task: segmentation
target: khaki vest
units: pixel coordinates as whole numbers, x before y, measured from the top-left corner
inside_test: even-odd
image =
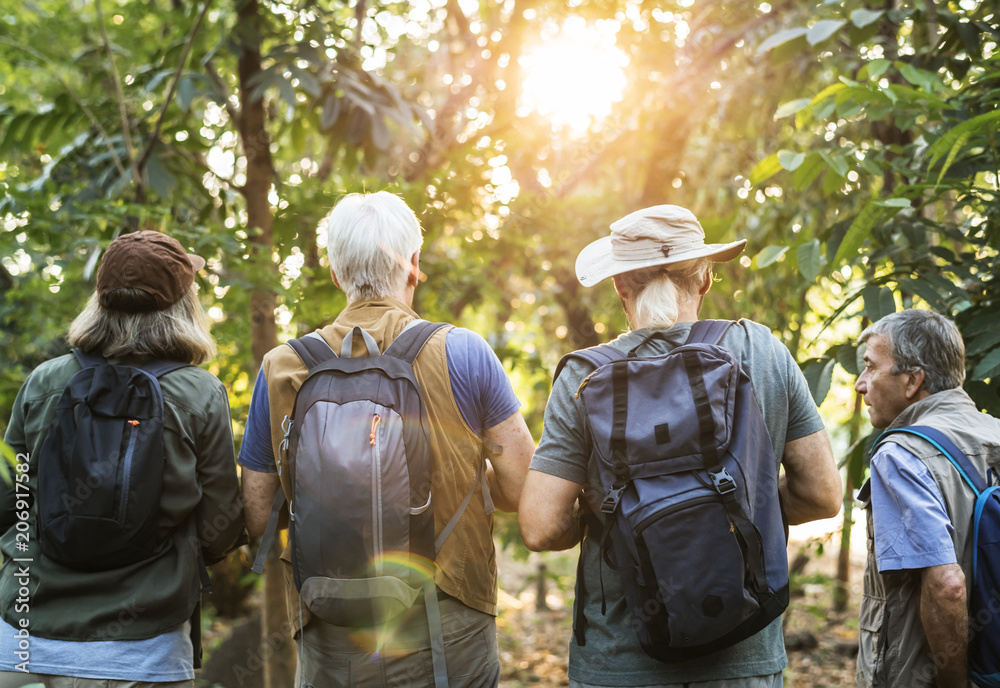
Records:
[[[859,615],[860,643],[857,673],[858,685],[862,687],[932,688],[935,684],[936,669],[920,616],[921,569],[878,574],[874,545],[874,526],[867,483],[859,496],[867,510],[868,532],[868,550],[864,581],[864,590]],[[910,406],[887,429],[916,425],[930,426],[942,432],[962,451],[984,476],[988,466],[1000,467],[1000,423],[993,417],[980,412],[964,390],[957,388],[932,395]],[[972,525],[975,495],[946,457],[928,442],[911,435],[895,434],[889,439],[914,455],[926,465],[942,494],[950,521],[954,526],[953,539],[957,560],[966,575],[967,595],[971,587],[972,549]]]
[[[433,334],[415,361],[414,372],[423,395],[429,423],[433,473],[431,480],[435,517],[435,533],[441,531],[471,489],[483,451],[482,439],[465,421],[454,399],[447,362],[445,344],[448,327]],[[497,567],[492,535],[493,517],[487,514],[482,491],[476,488],[467,509],[437,555],[435,581],[439,589],[474,609],[494,616],[497,609]],[[352,303],[330,325],[318,331],[335,351],[339,352],[344,339],[354,326],[360,326],[371,334],[382,352],[417,315],[401,302],[391,299]],[[268,352],[261,367],[267,381],[274,457],[280,457],[279,446],[283,437],[282,420],[292,414],[295,396],[307,375],[307,368],[290,347],[283,345]],[[285,563],[285,578],[288,606],[295,630],[299,628],[299,602],[291,571],[290,550],[287,546],[280,557]],[[352,356],[366,356],[366,350],[360,337],[354,337]],[[287,471],[281,471],[281,482],[287,498],[292,496]],[[308,623],[308,610],[302,608],[302,623]]]

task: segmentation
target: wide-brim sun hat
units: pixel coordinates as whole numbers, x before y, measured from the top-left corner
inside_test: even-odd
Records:
[[[687,261],[706,257],[713,262],[726,262],[734,259],[746,248],[746,239],[724,244],[706,244],[704,231],[697,219],[688,209],[673,205],[658,205],[634,212],[610,225],[611,234],[591,243],[580,252],[576,262],[577,278],[583,286],[590,287],[612,276],[635,270]]]
[[[111,309],[131,312],[157,310],[162,310],[178,302],[187,293],[194,281],[195,273],[205,267],[205,260],[199,256],[188,253],[176,239],[157,231],[148,230],[121,235],[109,245],[99,267],[97,277],[97,293],[102,306]],[[117,293],[121,289],[142,291],[148,295],[148,300],[120,299]]]

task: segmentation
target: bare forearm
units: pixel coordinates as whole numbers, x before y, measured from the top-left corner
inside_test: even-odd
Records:
[[[921,620],[937,669],[936,688],[967,688],[968,683],[967,662],[968,634],[968,616],[964,574],[957,564],[925,568],[921,590]]]
[[[786,443],[782,460],[784,473],[779,480],[779,490],[787,519],[791,525],[834,516],[840,511],[843,496],[843,487],[839,471],[833,458],[831,446],[825,430]]]

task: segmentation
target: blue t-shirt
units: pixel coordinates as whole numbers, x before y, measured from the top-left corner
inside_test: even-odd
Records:
[[[25,672],[83,678],[156,683],[186,681],[194,679],[192,642],[190,636],[190,622],[186,622],[176,630],[143,640],[108,640],[83,642],[49,639],[33,636],[24,639],[17,636],[18,631],[0,618],[0,671]]]
[[[457,406],[469,427],[479,434],[507,419],[519,410],[521,405],[512,388],[505,370],[494,352],[480,335],[463,328],[453,328],[446,334],[446,354],[452,390]],[[256,380],[238,461],[243,467],[260,472],[276,472],[271,433],[269,400],[266,380],[261,370]]]
[[[878,570],[882,573],[957,563],[953,537],[954,528],[948,516],[943,497],[927,466],[912,453],[895,443],[887,442],[881,446],[871,462],[871,498],[875,553]]]

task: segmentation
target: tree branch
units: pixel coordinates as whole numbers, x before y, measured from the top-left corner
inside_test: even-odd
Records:
[[[160,109],[154,130],[144,151],[137,164],[138,170],[143,171],[157,143],[163,124],[166,110],[174,98],[188,57],[197,33],[211,3],[211,0],[206,0],[189,34],[187,41],[171,82],[167,95]]]
[[[123,128],[123,135],[129,160],[129,166],[138,189],[142,189],[143,183],[136,163],[128,115],[120,80],[107,32],[100,0],[94,0],[104,47],[107,52],[113,78],[118,105]]]

